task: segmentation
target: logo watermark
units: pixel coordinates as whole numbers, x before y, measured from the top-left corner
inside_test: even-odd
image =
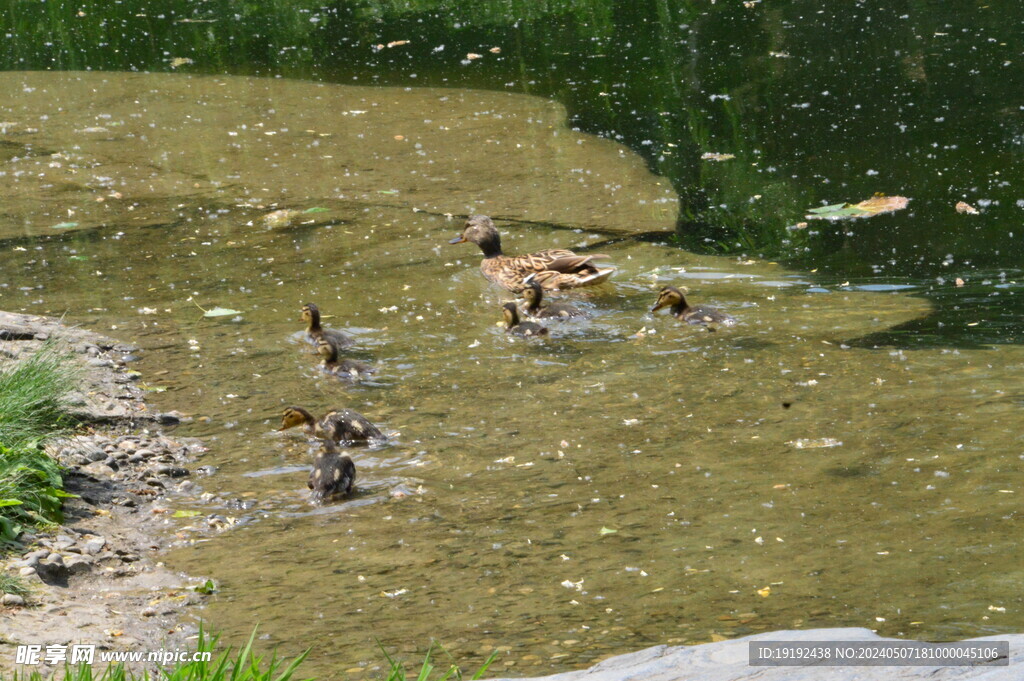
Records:
[[[748,644],[748,665],[753,666],[975,666],[981,665],[1009,666],[1009,641],[969,641],[945,643],[932,643],[917,641],[755,641]]]
[[[103,650],[97,651],[96,644],[50,645],[30,644],[17,646],[15,663],[19,665],[93,664],[97,661],[101,663],[147,662],[162,665],[203,661],[208,662],[212,660],[212,651],[193,651],[178,649],[171,650],[163,649],[151,651],[111,651]]]

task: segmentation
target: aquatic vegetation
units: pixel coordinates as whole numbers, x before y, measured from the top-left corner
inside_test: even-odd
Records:
[[[450,678],[463,679],[461,670],[454,662],[451,656],[445,648],[436,642],[432,642],[415,677],[415,681],[444,681]],[[406,671],[403,661],[394,659],[378,641],[378,646],[388,662],[389,667],[386,681],[406,681],[409,677]],[[435,678],[431,676],[436,669],[432,659],[435,648],[445,654],[449,659],[448,667],[441,675]],[[498,655],[495,650],[470,679],[481,679]]]

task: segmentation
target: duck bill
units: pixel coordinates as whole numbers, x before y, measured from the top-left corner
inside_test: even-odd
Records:
[[[466,240],[464,236],[460,235],[448,241],[449,244],[456,244],[465,242]]]
[[[661,309],[666,306],[666,303],[658,302],[655,306],[650,309],[652,313],[657,311]]]

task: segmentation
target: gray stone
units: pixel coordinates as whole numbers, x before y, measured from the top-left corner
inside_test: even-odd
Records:
[[[29,577],[37,575],[37,572],[35,568],[26,566],[19,569],[19,576],[24,578],[25,577]]]
[[[138,444],[131,440],[125,440],[118,443],[117,447],[122,450],[130,453],[136,451],[138,448]]]
[[[929,666],[841,666],[824,668],[817,666],[752,667],[748,664],[750,643],[758,641],[837,642],[889,641],[898,639],[884,639],[864,628],[838,628],[764,633],[737,639],[684,647],[659,646],[606,659],[590,668],[530,679],[491,679],[491,681],[821,681],[1003,681],[1019,681],[1024,675],[1024,658],[1014,653],[1024,647],[1024,634],[1011,634],[970,640],[985,642],[1010,641],[1010,666],[941,667]]]
[[[74,555],[65,557],[64,564],[67,569],[69,574],[74,575],[86,573],[91,570],[94,560],[91,556],[79,555]]]
[[[95,537],[91,538],[84,543],[82,547],[85,554],[90,555],[95,555],[102,551],[106,544],[106,539],[100,535]]]
[[[4,595],[0,601],[3,605],[8,606],[22,606],[26,604],[24,598],[18,595],[8,593]]]
[[[114,470],[105,464],[98,462],[93,462],[83,467],[81,471],[98,478],[109,478],[114,474]]]
[[[51,564],[62,565],[64,564],[64,560],[60,553],[52,552],[46,556],[46,558],[39,562],[45,562]]]
[[[152,607],[147,607],[140,612],[143,617],[152,617],[158,614],[156,609]]]
[[[154,456],[154,452],[150,449],[146,448],[141,448],[136,450],[131,460],[135,460],[134,457],[141,457],[141,459],[147,459]]]
[[[98,447],[92,446],[85,450],[84,453],[87,459],[92,462],[99,461],[103,461],[107,456],[106,452]]]

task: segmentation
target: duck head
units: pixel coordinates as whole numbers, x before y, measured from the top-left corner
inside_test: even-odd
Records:
[[[660,292],[657,300],[650,312],[654,312],[665,307],[671,307],[674,309],[681,309],[686,307],[686,300],[680,290],[672,286],[666,286]]]
[[[309,411],[301,407],[295,406],[290,406],[284,410],[282,418],[282,426],[277,430],[281,431],[311,423],[315,423],[315,419]]]
[[[478,245],[487,257],[501,254],[500,236],[491,219],[484,215],[472,215],[466,221],[462,234],[450,240],[450,245],[469,241]]]
[[[503,305],[503,315],[506,326],[506,329],[511,329],[519,324],[520,322],[516,305],[514,302],[510,302]]]

